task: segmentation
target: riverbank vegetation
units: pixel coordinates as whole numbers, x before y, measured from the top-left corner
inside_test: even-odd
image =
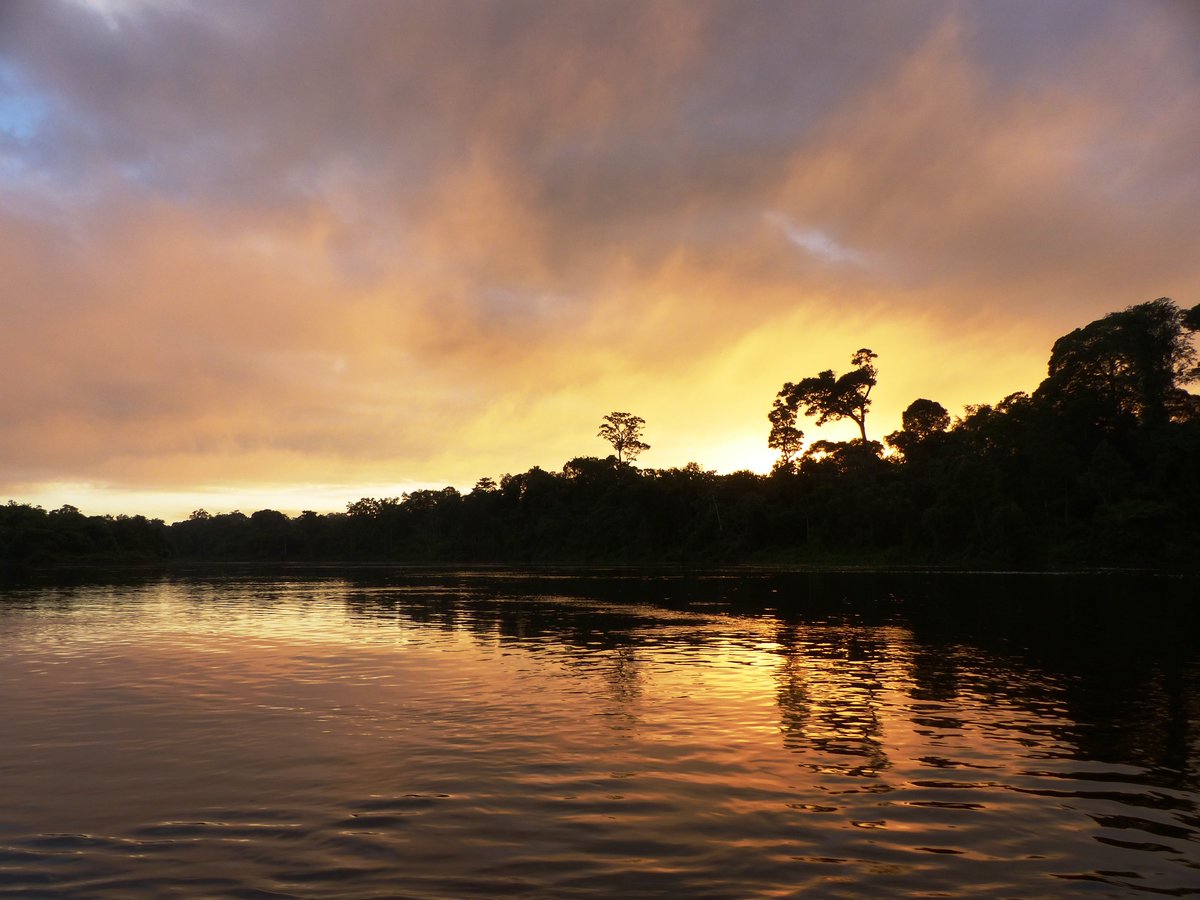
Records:
[[[1185,388],[1200,379],[1192,338],[1200,328],[1200,306],[1184,310],[1165,297],[1110,314],[1060,338],[1051,349],[1047,377],[1033,393],[1015,392],[994,403],[969,406],[955,420],[938,401],[919,397],[904,412],[901,428],[881,442],[867,438],[870,392],[880,376],[874,352],[860,348],[843,376],[827,371],[784,384],[766,418],[768,444],[781,454],[771,474],[717,474],[696,463],[669,469],[637,468],[644,420],[625,412],[606,415],[600,433],[617,451],[606,458],[579,456],[554,473],[537,467],[498,479],[484,477],[467,493],[451,487],[351,502],[344,513],[289,515],[273,510],[211,514],[201,509],[174,525],[138,516],[86,516],[70,505],[52,511],[13,502],[0,508],[0,562],[8,566],[71,562],[178,560],[444,562],[505,564],[606,563],[868,562],[885,564],[1080,565],[1195,565],[1200,544],[1200,398]],[[846,417],[859,426],[859,439],[804,443],[800,414],[823,422]]]

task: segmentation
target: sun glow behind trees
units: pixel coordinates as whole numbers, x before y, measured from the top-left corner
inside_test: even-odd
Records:
[[[887,376],[871,394],[870,438],[893,432],[912,397],[935,398],[953,414],[1014,390],[1032,391],[1045,373],[1043,348],[1069,328],[1140,298],[1168,294],[1188,305],[1200,273],[1194,242],[1197,195],[1194,103],[1194,18],[1177,6],[1027,4],[1017,15],[986,4],[633,4],[339,2],[286,10],[269,4],[49,0],[5,6],[0,34],[0,271],[6,273],[0,346],[10,389],[0,393],[0,497],[176,518],[196,507],[338,510],[347,497],[457,485],[572,458],[604,410],[633,408],[652,425],[653,464],[767,472],[777,456],[763,444],[761,400],[788,380],[843,367],[855,346],[879,352]],[[801,417],[807,441],[849,439],[859,426]]]
[[[855,561],[1029,565],[1128,564],[1193,564],[1197,529],[1192,512],[1200,506],[1200,399],[1183,388],[1200,379],[1191,337],[1200,321],[1200,306],[1184,311],[1164,297],[1111,314],[1058,340],[1051,354],[1050,374],[1033,394],[1014,391],[995,404],[970,407],[952,424],[940,403],[919,397],[904,412],[901,429],[886,438],[897,453],[885,459],[880,443],[862,439],[868,392],[877,379],[871,351],[858,351],[850,379],[827,372],[785,386],[768,417],[778,446],[780,401],[795,396],[817,416],[852,413],[861,436],[847,441],[814,440],[798,459],[787,451],[768,478],[744,471],[722,476],[694,462],[682,467],[637,469],[628,459],[645,449],[642,418],[620,411],[605,416],[599,433],[620,456],[576,456],[556,471],[535,467],[499,478],[481,477],[467,495],[451,486],[349,502],[344,513],[290,517],[274,509],[213,515],[201,508],[171,527],[140,517],[85,517],[73,504],[51,511],[10,502],[0,510],[0,558],[6,566],[166,559],[525,564],[529,563],[802,562]],[[829,386],[847,385],[845,398]]]

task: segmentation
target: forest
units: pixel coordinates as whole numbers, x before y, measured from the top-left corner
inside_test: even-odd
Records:
[[[1036,567],[1073,566],[1196,566],[1200,544],[1200,397],[1186,389],[1200,378],[1193,338],[1200,329],[1200,305],[1186,310],[1162,297],[1111,313],[1058,339],[1051,349],[1046,377],[1032,393],[1015,392],[994,403],[969,406],[955,419],[936,399],[916,398],[903,413],[901,428],[880,441],[869,438],[870,395],[879,378],[876,354],[864,347],[851,355],[851,368],[841,375],[828,370],[783,385],[764,420],[765,439],[780,456],[768,476],[745,471],[719,475],[694,462],[677,469],[638,468],[645,421],[627,412],[605,415],[598,434],[614,447],[612,456],[576,456],[555,473],[538,467],[497,480],[484,476],[466,494],[453,487],[350,502],[344,512],[290,516],[274,510],[212,514],[202,509],[173,525],[140,516],[87,516],[71,505],[51,510],[12,501],[0,508],[0,563],[6,570],[64,565],[187,561],[452,563],[456,564],[909,565]],[[805,441],[801,423],[810,417],[819,425],[842,418],[854,422],[861,435],[851,441]]]

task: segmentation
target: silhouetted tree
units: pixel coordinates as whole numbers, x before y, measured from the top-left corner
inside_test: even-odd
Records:
[[[902,413],[902,429],[886,436],[885,441],[903,454],[908,455],[917,447],[927,442],[932,436],[944,433],[950,425],[950,417],[948,412],[939,402],[921,398],[912,402]]]
[[[1035,398],[1110,430],[1139,423],[1154,426],[1192,418],[1197,410],[1194,400],[1182,387],[1200,378],[1190,337],[1200,315],[1195,309],[1183,312],[1168,298],[1159,298],[1110,314],[1058,339],[1053,346],[1046,377],[1035,393]]]
[[[877,370],[873,363],[878,355],[865,347],[853,353],[852,362],[855,368],[839,377],[831,369],[803,379],[797,383],[786,382],[778,394],[776,404],[771,413],[773,427],[772,436],[778,432],[782,439],[786,428],[794,429],[797,412],[801,410],[807,416],[816,417],[818,426],[826,424],[829,420],[849,419],[859,426],[862,442],[868,440],[865,428],[865,420],[870,404],[870,392],[877,382]]]
[[[949,427],[950,417],[946,409],[938,402],[922,398],[913,401],[902,413],[902,429],[921,439],[926,438],[932,434],[945,431]]]
[[[603,417],[597,436],[603,438],[611,444],[616,452],[618,462],[633,461],[644,451],[650,449],[649,445],[641,441],[642,431],[645,423],[644,419],[626,412],[613,412]]]
[[[794,458],[803,446],[803,432],[796,427],[796,408],[788,404],[782,396],[777,396],[768,417],[771,424],[771,428],[768,440],[768,448],[780,451],[780,457],[773,467],[776,472],[788,472],[794,470]]]
[[[563,475],[572,482],[593,484],[598,483],[612,483],[615,457],[609,456],[606,460],[595,457],[576,457],[566,462],[563,467]]]
[[[841,473],[851,473],[869,466],[886,465],[886,462],[879,462],[883,446],[878,442],[855,439],[849,441],[837,442],[820,440],[813,442],[804,455],[804,462],[809,465],[816,464],[834,468]]]

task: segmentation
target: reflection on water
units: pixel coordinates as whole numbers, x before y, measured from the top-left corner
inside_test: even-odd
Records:
[[[139,584],[9,589],[0,602],[0,895],[27,897],[270,897],[663,895],[738,897],[812,891],[826,896],[1200,894],[1200,670],[1193,582],[1166,579],[893,575],[682,577],[566,577],[459,573],[359,574],[179,578]]]

